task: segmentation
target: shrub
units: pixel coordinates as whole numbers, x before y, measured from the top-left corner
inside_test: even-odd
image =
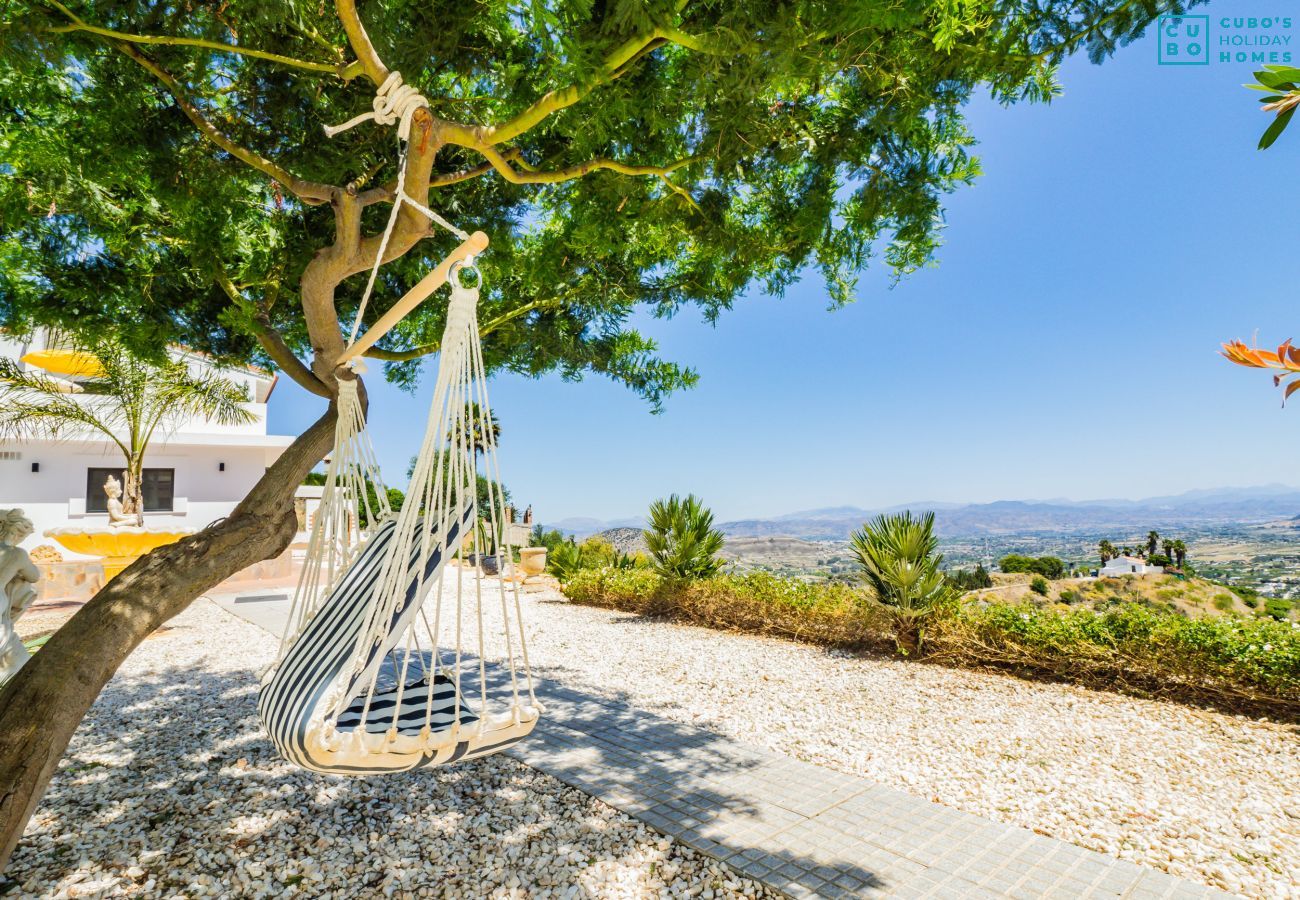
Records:
[[[1227,611],[1232,610],[1235,606],[1234,598],[1230,594],[1220,593],[1213,598],[1213,604],[1215,608],[1221,611]]]
[[[1269,619],[1250,620],[1239,617],[1188,618],[1175,613],[1153,610],[1138,604],[1121,604],[1102,612],[1077,610],[1061,613],[1029,605],[996,604],[983,607],[969,606],[939,623],[934,656],[1004,665],[1017,670],[1047,674],[1090,685],[1125,688],[1198,700],[1213,700],[1232,707],[1245,701],[1251,708],[1267,708],[1293,718],[1300,713],[1300,629]]]
[[[1030,590],[1035,593],[1041,596],[1047,596],[1049,589],[1049,584],[1046,578],[1040,575],[1035,575],[1030,583]]]
[[[1267,615],[1278,621],[1284,621],[1288,619],[1293,605],[1291,601],[1277,598],[1267,598],[1264,602],[1264,610]]]
[[[1073,604],[1081,602],[1085,599],[1081,593],[1075,590],[1068,589],[1062,591],[1059,596],[1060,601],[1069,604]]]
[[[1154,554],[1149,557],[1147,561],[1148,564],[1154,566],[1167,567],[1172,564],[1170,559],[1168,556],[1161,554]]]
[[[1292,720],[1300,718],[1300,626],[1267,618],[1245,619],[1236,616],[1194,619],[1129,601],[1098,611],[1000,603],[944,604],[927,624],[926,641],[918,657],[951,665],[1002,668],[1017,674],[1063,679],[1088,686],[1200,702],[1211,701],[1226,709],[1268,713]],[[565,594],[575,601],[651,615],[664,615],[693,624],[799,639],[834,647],[887,650],[896,647],[894,621],[887,608],[866,598],[862,591],[843,584],[810,584],[763,573],[740,575],[722,574],[689,582],[662,578],[651,570],[607,568],[580,570],[564,583]]]
[[[544,547],[550,552],[562,543],[565,543],[565,538],[562,532],[557,529],[546,529],[540,524],[535,524],[530,534],[530,546],[537,547]]]
[[[947,578],[956,589],[963,591],[968,591],[991,587],[993,582],[991,577],[981,564],[977,564],[975,570],[958,570],[947,573]]]
[[[942,556],[937,552],[938,542],[933,533],[934,513],[930,511],[917,520],[908,511],[900,514],[878,516],[851,536],[850,549],[857,558],[869,596],[888,612],[894,624],[894,632],[898,650],[905,655],[918,652],[923,644],[925,623],[937,610],[955,599],[956,594],[941,570]]]
[[[893,645],[889,625],[858,589],[843,584],[802,582],[765,573],[722,574],[687,582],[675,579],[665,579],[650,569],[619,570],[610,567],[578,571],[563,587],[565,594],[574,601],[648,615],[665,616],[698,625],[807,640],[836,647],[884,649]]]
[[[547,569],[563,582],[577,572],[583,567],[582,550],[577,544],[570,540],[562,542],[547,552]]]
[[[1048,556],[1038,557],[1032,557],[1016,554],[1010,554],[999,561],[999,567],[1003,573],[1027,573],[1040,575],[1046,578],[1055,580],[1064,576],[1065,570],[1065,564],[1060,558]]]
[[[648,613],[652,611],[663,581],[657,573],[645,568],[622,569],[610,567],[577,570],[562,581],[564,593],[573,601],[617,608],[635,612]]]
[[[649,512],[650,529],[644,533],[651,555],[652,567],[665,578],[688,579],[707,577],[716,573],[721,567],[721,561],[717,556],[724,543],[724,535],[712,527],[713,515],[694,494],[683,499],[675,494],[666,499],[653,502]]]

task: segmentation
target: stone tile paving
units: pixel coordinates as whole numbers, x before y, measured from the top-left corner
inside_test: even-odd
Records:
[[[1015,827],[957,811],[863,779],[803,762],[550,683],[539,692],[548,712],[530,740],[508,752],[514,757],[592,795],[742,872],[794,897],[1011,898],[1019,900],[1119,897],[1131,900],[1222,897],[1215,890]]]
[[[935,804],[893,788],[740,743],[724,736],[548,682],[538,690],[547,712],[532,736],[509,755],[593,796],[749,876],[794,897],[888,897],[903,900],[979,900],[995,898],[1070,900],[1113,897],[1129,900],[1185,900],[1226,896],[1210,888],[1035,833]],[[239,602],[229,595],[212,597],[221,607],[279,636],[288,603]]]

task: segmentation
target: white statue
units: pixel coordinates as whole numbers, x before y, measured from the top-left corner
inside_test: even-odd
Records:
[[[33,526],[20,509],[0,510],[0,683],[11,677],[31,658],[14,628],[14,624],[36,597],[35,583],[40,579],[40,573],[25,551],[16,546],[33,533]]]
[[[109,525],[112,527],[131,526],[137,523],[136,517],[126,515],[121,501],[122,491],[122,485],[115,476],[109,475],[104,485],[104,490],[107,497],[107,512],[109,519]]]

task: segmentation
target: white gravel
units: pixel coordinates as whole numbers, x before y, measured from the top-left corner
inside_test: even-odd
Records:
[[[8,872],[30,896],[202,894],[346,896],[408,891],[420,896],[657,896],[754,894],[759,887],[586,796],[508,759],[496,758],[439,772],[359,781],[310,776],[279,762],[258,729],[253,710],[256,676],[275,644],[266,634],[202,601],[131,657],[78,735]],[[665,623],[568,603],[552,591],[523,598],[534,671],[591,693],[909,791],[923,797],[1250,897],[1300,897],[1300,735],[1291,727],[1071,687],[878,658],[858,658],[797,644]]]
[[[961,810],[1015,825],[1248,897],[1300,898],[1300,729],[1155,701],[885,658],[861,658],[789,642],[645,620],[626,614],[569,604],[553,593],[525,597],[533,668],[598,695],[618,697],[666,718],[696,724],[741,740],[873,780]]]
[[[134,653],[84,721],[5,874],[18,885],[9,896],[40,897],[381,897],[771,897],[767,890],[576,790],[502,756],[442,770],[364,780],[314,776],[281,763],[260,731],[254,709],[258,673],[273,655],[275,640],[202,599]]]

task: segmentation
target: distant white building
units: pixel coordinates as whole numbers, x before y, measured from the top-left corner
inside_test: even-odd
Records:
[[[1142,558],[1121,555],[1108,561],[1106,565],[1099,570],[1099,576],[1104,577],[1111,577],[1125,575],[1136,575],[1159,574],[1163,573],[1163,567],[1150,565]]]
[[[194,419],[164,423],[156,433],[146,453],[143,478],[144,524],[199,529],[230,513],[268,468],[293,441],[293,437],[267,434],[267,403],[276,384],[276,375],[256,368],[221,369],[222,376],[245,386],[249,399],[245,406],[254,416],[252,421],[232,426]],[[34,534],[23,543],[25,550],[53,542],[42,533],[53,527],[108,524],[103,484],[109,474],[120,476],[125,462],[120,450],[105,438],[86,432],[52,440],[0,440],[0,508],[21,507],[36,526]],[[0,357],[41,360],[41,352],[53,349],[49,334],[42,329],[32,342],[22,342],[0,332]],[[172,357],[185,361],[193,371],[213,368],[212,363],[202,355],[174,348]],[[76,556],[60,548],[67,558]]]

